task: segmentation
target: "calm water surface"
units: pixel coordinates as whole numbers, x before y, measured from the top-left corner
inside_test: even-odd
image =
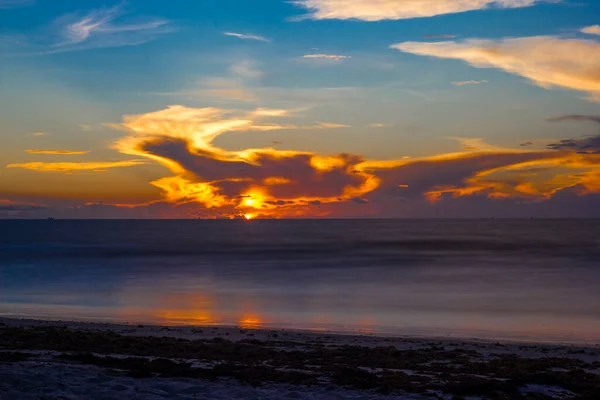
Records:
[[[186,324],[236,324],[247,327],[277,327],[375,333],[563,341],[600,343],[600,220],[450,220],[194,221],[132,221],[0,220],[0,314],[50,318]]]

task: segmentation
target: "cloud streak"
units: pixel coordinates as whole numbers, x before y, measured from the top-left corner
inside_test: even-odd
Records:
[[[34,2],[34,0],[0,0],[0,9],[8,9],[22,7],[32,5]]]
[[[338,61],[342,60],[349,59],[352,57],[350,56],[339,55],[325,54],[309,54],[302,56],[303,59],[320,60]]]
[[[430,39],[452,39],[457,37],[456,35],[448,34],[427,34],[429,35],[424,35],[423,38]]]
[[[600,154],[600,136],[594,136],[581,139],[564,139],[557,143],[548,144],[547,147],[554,150],[571,150],[575,151],[579,154]]]
[[[458,86],[473,85],[477,85],[487,83],[489,82],[486,80],[469,80],[467,81],[460,81],[452,82],[453,85]]]
[[[4,199],[0,199],[0,216],[4,215],[13,216],[18,216],[22,214],[31,211],[43,210],[51,207],[44,204],[40,204],[31,202],[23,202]]]
[[[311,13],[304,18],[321,19],[357,19],[366,21],[395,20],[428,17],[439,15],[494,8],[515,8],[531,6],[540,0],[432,0],[425,1],[421,0],[296,0],[292,2],[300,7],[307,9]]]
[[[0,209],[6,210],[7,209],[32,209],[47,208],[47,205],[29,202],[22,202],[5,199],[0,199]]]
[[[126,161],[104,162],[83,162],[79,163],[73,162],[40,162],[20,163],[10,164],[5,167],[8,168],[19,168],[43,172],[59,172],[68,173],[78,171],[91,171],[104,172],[108,169],[117,168],[129,167],[147,164],[147,162],[140,160],[128,160]]]
[[[16,40],[6,43],[12,43],[8,48],[11,55],[43,55],[100,48],[130,46],[139,45],[152,41],[165,34],[173,32],[175,29],[169,20],[145,17],[125,18],[127,14],[122,4],[112,7],[92,10],[84,14],[75,13],[62,16],[55,20],[43,35],[25,37],[21,36]]]
[[[141,44],[153,40],[161,34],[173,31],[168,20],[146,18],[133,21],[126,21],[120,22],[119,18],[125,14],[123,6],[119,5],[111,8],[94,10],[81,17],[74,15],[66,16],[55,21],[62,40],[53,45],[56,51],[65,51],[88,48],[129,46]]]
[[[600,60],[600,43],[589,40],[567,39],[551,36],[532,37],[498,40],[483,40],[473,39],[460,42],[451,41],[431,43],[423,42],[407,42],[396,44],[390,47],[406,53],[441,58],[461,60],[476,68],[496,68],[528,79],[535,84],[546,89],[557,88],[564,88],[588,93],[590,100],[600,101],[600,76],[597,71]]]
[[[585,115],[571,114],[567,114],[569,115],[564,115],[556,117],[550,118],[547,120],[551,122],[574,121],[589,121],[597,123],[600,123],[600,115]]]
[[[223,32],[224,35],[238,38],[244,40],[250,40],[266,42],[270,42],[271,40],[265,37],[257,35],[251,34],[246,34],[231,32]]]
[[[48,150],[33,149],[29,149],[24,151],[31,154],[44,155],[84,155],[90,153],[87,151],[82,151],[60,150]]]

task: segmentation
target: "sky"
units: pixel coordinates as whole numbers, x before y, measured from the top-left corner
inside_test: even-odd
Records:
[[[0,0],[0,218],[530,218],[600,218],[600,2],[593,0],[133,0]]]

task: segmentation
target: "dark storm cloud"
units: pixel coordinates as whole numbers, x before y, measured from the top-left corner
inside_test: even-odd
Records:
[[[441,158],[435,158],[419,160],[394,168],[377,172],[383,183],[379,189],[387,194],[409,198],[422,197],[424,193],[444,187],[464,187],[468,179],[472,178],[482,171],[491,170],[526,162],[554,158],[553,152],[541,152],[489,153],[480,152],[464,154],[453,157]]]
[[[290,152],[291,153],[256,150],[251,161],[236,159],[223,159],[222,154],[200,149],[192,149],[185,140],[161,139],[151,140],[140,148],[145,152],[171,160],[190,173],[194,174],[197,180],[223,183],[222,187],[226,190],[228,196],[233,197],[245,188],[255,185],[266,185],[270,194],[279,199],[299,199],[305,197],[334,197],[344,192],[344,188],[351,186],[358,187],[363,184],[364,178],[356,174],[348,173],[349,166],[362,162],[360,157],[342,154],[336,157],[329,166],[326,161],[316,166],[313,156],[309,154]],[[281,177],[281,182],[277,182],[277,177]]]

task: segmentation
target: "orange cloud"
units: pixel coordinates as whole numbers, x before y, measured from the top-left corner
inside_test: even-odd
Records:
[[[272,185],[281,185],[293,183],[290,179],[283,177],[268,177],[263,180],[264,184],[271,186]]]
[[[36,209],[46,208],[50,207],[47,205],[30,202],[22,202],[5,199],[0,199],[0,211],[4,211]]]
[[[46,150],[32,149],[29,149],[24,151],[31,154],[46,155],[82,155],[90,153],[87,151],[82,151],[60,150]]]
[[[80,163],[72,162],[57,162],[51,163],[41,162],[37,162],[14,164],[10,164],[5,167],[9,168],[21,168],[35,171],[50,172],[62,172],[85,171],[103,170],[111,168],[117,168],[128,167],[146,164],[146,162],[139,160],[129,160],[127,161],[105,162],[84,162]]]
[[[582,29],[581,28],[581,32],[586,34],[593,35],[600,35],[600,25],[592,25],[594,26],[589,26]]]
[[[367,173],[355,171],[355,166],[362,161],[360,157],[342,154],[324,157],[313,153],[270,149],[249,149],[232,152],[215,147],[212,143],[216,137],[227,132],[242,131],[256,131],[310,128],[303,126],[296,126],[269,121],[294,115],[290,110],[257,109],[253,111],[239,112],[213,108],[195,109],[179,106],[172,106],[164,110],[140,115],[125,116],[123,124],[112,126],[126,131],[131,134],[115,144],[116,149],[126,154],[146,157],[159,162],[176,175],[151,182],[163,191],[163,199],[174,204],[197,203],[207,208],[220,208],[233,215],[242,214],[247,215],[282,216],[282,209],[296,209],[310,205],[316,205],[346,201],[364,195],[377,187],[377,179]],[[347,126],[340,124],[319,122],[310,129],[334,129]]]
[[[600,185],[597,180],[600,173],[600,156],[586,156],[569,153],[546,159],[519,162],[494,168],[479,171],[464,180],[461,185],[444,187],[440,186],[430,191],[425,193],[426,198],[433,202],[440,200],[445,193],[450,194],[454,197],[466,196],[476,194],[484,194],[491,198],[520,198],[535,201],[548,200],[558,192],[570,188],[577,187],[580,194],[599,193]]]
[[[468,40],[461,42],[448,41],[444,42],[404,42],[391,47],[407,53],[441,58],[456,59],[462,60],[477,68],[498,68],[513,74],[525,77],[537,85],[547,89],[559,87],[588,93],[591,100],[600,101],[600,76],[595,72],[600,62],[600,43],[590,40],[567,39],[551,36],[532,37],[498,40]]]
[[[530,151],[506,149],[480,144],[481,149],[409,160],[367,161],[357,167],[363,170],[368,170],[379,178],[382,184],[375,194],[390,193],[405,199],[425,197],[431,204],[448,197],[454,198],[477,195],[494,199],[520,199],[530,201],[541,201],[548,200],[561,191],[571,189],[581,195],[600,193],[600,186],[597,179],[600,173],[600,154],[582,154],[570,149],[539,151]]]
[[[600,162],[596,154],[580,154],[569,146],[543,151],[511,149],[490,145],[478,138],[454,138],[465,151],[420,158],[374,161],[352,154],[323,155],[310,152],[278,150],[269,148],[229,151],[213,146],[213,139],[226,132],[287,129],[289,125],[271,121],[294,115],[290,110],[259,109],[252,111],[232,111],[213,108],[196,109],[173,105],[167,109],[140,115],[125,116],[123,123],[115,126],[130,133],[115,145],[122,152],[158,161],[174,174],[150,183],[162,190],[162,201],[178,206],[195,204],[202,209],[215,211],[206,215],[248,218],[267,217],[274,218],[330,215],[345,204],[363,207],[366,214],[376,212],[377,202],[370,200],[395,194],[404,198],[426,199],[433,203],[446,197],[485,196],[493,199],[506,198],[519,198],[531,201],[544,201],[563,189],[575,188],[580,195],[600,192],[597,178],[600,173]]]

